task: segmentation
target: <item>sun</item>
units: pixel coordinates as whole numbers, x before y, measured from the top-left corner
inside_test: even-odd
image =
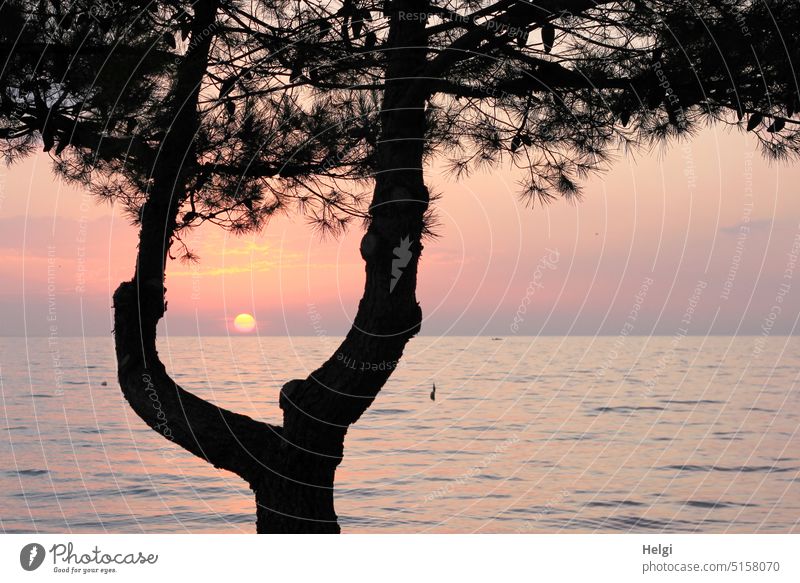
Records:
[[[256,327],[256,321],[254,317],[250,314],[246,313],[242,313],[237,315],[234,319],[233,324],[235,328],[238,332],[244,333],[248,333],[253,331]]]

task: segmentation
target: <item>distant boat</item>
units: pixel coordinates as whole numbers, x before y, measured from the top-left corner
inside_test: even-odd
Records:
[[[503,338],[499,337],[492,337],[491,340],[496,341],[503,340]]]
[[[436,386],[435,383],[433,383],[432,390],[430,394],[430,399],[433,401],[435,401]]]

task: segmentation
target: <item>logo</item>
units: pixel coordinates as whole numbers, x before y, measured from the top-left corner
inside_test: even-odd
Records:
[[[410,248],[410,237],[406,235],[400,242],[399,246],[393,249],[393,253],[395,257],[392,261],[392,277],[390,283],[390,293],[392,292],[403,273],[403,269],[407,266],[411,259],[412,255]]]
[[[43,546],[37,543],[30,543],[23,547],[20,553],[20,563],[23,569],[27,571],[33,571],[40,567],[45,558],[45,550]]]

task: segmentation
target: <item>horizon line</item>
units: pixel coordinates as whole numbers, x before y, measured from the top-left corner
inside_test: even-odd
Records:
[[[426,337],[461,338],[490,338],[500,340],[519,338],[538,338],[543,337],[552,338],[575,337],[573,338],[616,337],[621,335],[600,333],[594,334],[549,334],[523,335],[518,334],[507,336],[502,336],[494,334],[448,334],[444,335],[430,334],[417,334],[414,338]],[[202,337],[237,338],[339,338],[344,339],[346,335],[332,335],[320,336],[312,334],[259,334],[241,333],[223,334],[219,333],[203,334],[176,334],[159,335],[159,338],[173,337],[190,338]],[[767,335],[754,333],[743,333],[741,334],[685,334],[680,337],[710,337],[733,338],[739,337],[758,338],[783,338],[800,337],[800,334],[788,333]],[[8,335],[0,334],[0,338],[20,339],[29,338],[49,338],[52,336],[45,334],[15,335]],[[56,338],[112,338],[113,334],[106,335],[91,334],[87,335],[60,335]],[[676,337],[672,334],[629,334],[624,337],[647,338],[651,337],[668,338]]]

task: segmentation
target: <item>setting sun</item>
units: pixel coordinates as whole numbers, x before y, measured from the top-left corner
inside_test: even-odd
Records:
[[[235,328],[238,332],[247,333],[251,332],[255,329],[256,325],[256,321],[254,317],[250,314],[246,313],[241,313],[235,317],[233,323]]]

